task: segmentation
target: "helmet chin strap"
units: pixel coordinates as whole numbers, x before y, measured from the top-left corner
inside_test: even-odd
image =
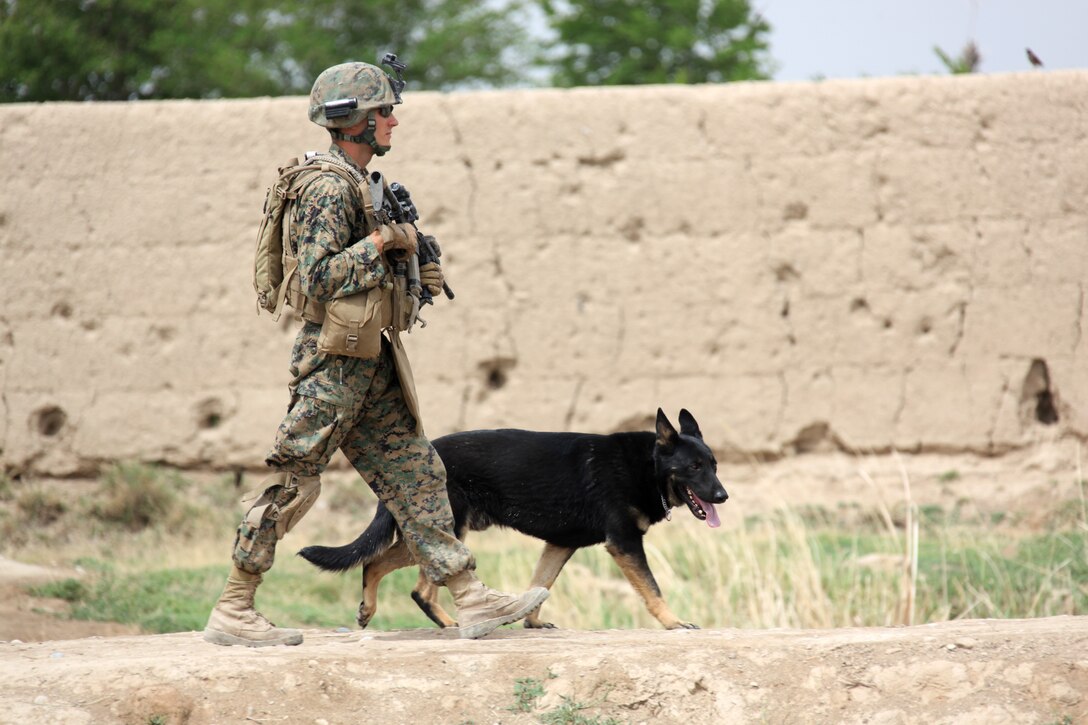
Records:
[[[367,115],[367,127],[362,133],[355,135],[349,135],[344,133],[338,129],[331,129],[331,137],[338,140],[343,140],[354,143],[367,144],[374,150],[375,155],[382,156],[390,150],[391,146],[382,146],[377,143],[375,134],[376,128],[376,124],[374,118],[375,110],[370,110]]]

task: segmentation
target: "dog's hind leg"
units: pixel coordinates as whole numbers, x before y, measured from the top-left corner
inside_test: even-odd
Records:
[[[427,617],[441,628],[456,627],[457,623],[444,609],[439,602],[440,586],[429,580],[421,570],[416,585],[411,594],[412,598]]]
[[[404,539],[399,539],[395,544],[386,550],[376,559],[364,566],[362,574],[362,600],[358,608],[357,619],[360,628],[366,628],[369,622],[377,612],[377,595],[380,582],[385,576],[399,569],[416,563],[410,554]]]
[[[576,550],[575,548],[562,547],[547,543],[534,571],[530,587],[543,587],[550,590],[561,570]],[[525,618],[523,624],[524,628],[555,628],[554,624],[542,621],[540,617],[540,609],[539,607]]]
[[[649,567],[642,544],[641,537],[632,541],[625,541],[621,544],[610,541],[606,543],[606,549],[612,556],[634,589],[643,599],[649,612],[667,629],[699,629],[697,625],[682,621],[672,612],[665,601]]]

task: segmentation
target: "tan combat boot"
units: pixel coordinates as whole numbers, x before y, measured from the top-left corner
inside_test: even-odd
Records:
[[[276,627],[254,608],[254,594],[263,577],[252,574],[234,567],[229,576],[223,593],[213,609],[204,632],[204,640],[219,645],[239,645],[253,647],[281,645],[298,645],[303,641],[301,630]]]
[[[466,570],[448,579],[445,583],[452,595],[458,611],[458,624],[461,638],[475,639],[485,636],[498,627],[521,619],[539,607],[549,597],[549,591],[541,587],[534,588],[520,595],[513,595],[491,589],[478,580],[472,570]]]

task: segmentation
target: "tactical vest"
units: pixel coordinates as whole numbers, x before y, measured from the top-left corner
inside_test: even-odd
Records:
[[[317,345],[322,353],[372,358],[380,354],[383,331],[387,331],[395,366],[407,407],[415,419],[417,434],[423,435],[422,421],[411,368],[399,332],[410,329],[418,309],[418,298],[414,304],[414,312],[406,313],[409,296],[403,276],[396,276],[368,290],[323,304],[302,294],[298,273],[298,259],[291,241],[292,208],[308,184],[322,173],[331,172],[340,175],[361,198],[367,235],[380,226],[365,179],[353,168],[326,154],[308,154],[301,161],[297,157],[279,169],[280,177],[266,195],[264,215],[258,236],[254,278],[259,308],[271,311],[278,320],[285,303],[293,307],[304,320],[323,325]],[[390,199],[392,194],[383,179],[383,196]]]
[[[379,224],[365,180],[355,169],[328,155],[308,154],[301,163],[296,157],[279,169],[280,175],[275,186],[269,190],[265,205],[265,217],[259,232],[254,278],[259,307],[272,311],[277,320],[285,304],[293,308],[302,319],[323,326],[318,348],[323,352],[363,357],[375,357],[380,350],[380,332],[394,325],[394,285],[387,280],[375,288],[326,304],[308,297],[302,291],[298,271],[298,258],[291,234],[294,215],[294,206],[309,184],[323,173],[335,173],[345,180],[361,202],[367,234],[378,228]],[[334,308],[330,319],[330,305]]]
[[[308,155],[303,164],[305,168],[314,170],[299,174],[287,193],[290,202],[296,202],[308,184],[322,173],[333,172],[348,182],[349,186],[363,200],[367,234],[378,227],[365,185],[365,179],[354,169],[325,154]],[[297,311],[300,317],[309,322],[322,324],[326,316],[325,304],[307,297],[302,293],[300,280],[297,272],[298,260],[290,234],[293,217],[293,209],[284,214],[283,240],[284,294],[286,303]]]

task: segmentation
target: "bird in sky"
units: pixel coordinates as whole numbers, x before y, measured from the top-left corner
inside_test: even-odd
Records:
[[[1026,54],[1029,61],[1033,67],[1042,67],[1043,63],[1041,59],[1029,48],[1026,49]]]

